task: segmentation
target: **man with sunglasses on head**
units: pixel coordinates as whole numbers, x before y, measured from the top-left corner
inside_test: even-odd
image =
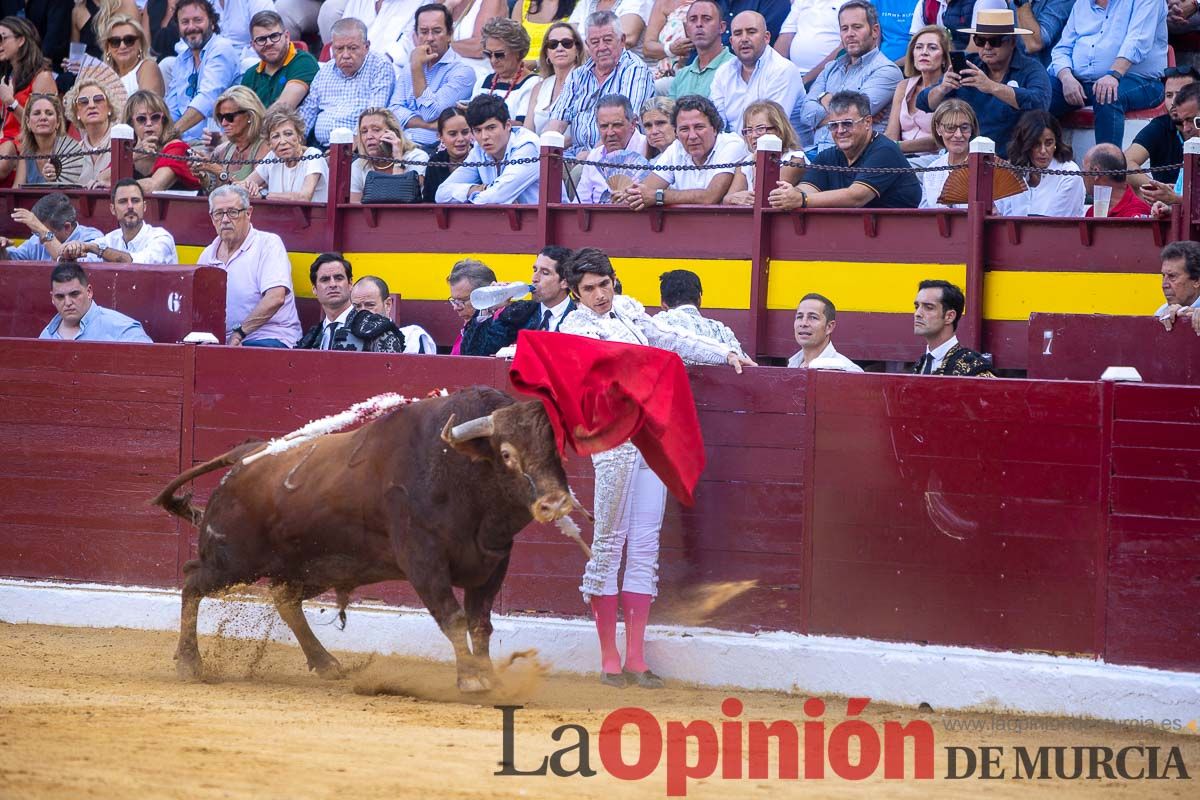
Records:
[[[967,102],[975,111],[979,124],[980,134],[995,141],[997,154],[1004,158],[1012,130],[1022,113],[1029,110],[1048,109],[1050,102],[1050,81],[1045,69],[1041,64],[1018,50],[1015,37],[1031,33],[1028,29],[1016,27],[1014,13],[1007,9],[980,9],[974,27],[966,29],[978,51],[966,55],[967,66],[961,74],[949,69],[938,84],[921,91],[916,98],[916,106],[921,111],[932,112],[946,99],[954,97]]]
[[[285,348],[293,347],[303,332],[295,307],[290,261],[286,248],[278,235],[255,229],[251,223],[251,205],[248,193],[241,185],[221,185],[208,196],[210,215],[217,237],[201,254],[197,263],[219,267],[227,272],[226,328],[228,345]]]
[[[240,56],[236,47],[226,38],[220,35],[217,13],[210,0],[180,0],[174,13],[182,37],[176,45],[176,60],[166,91],[165,99],[179,136],[189,143],[197,142],[205,132],[205,122],[209,121],[209,130],[218,131],[216,123],[210,122],[216,101],[220,94],[237,82],[241,72]]]
[[[1200,71],[1190,65],[1168,67],[1164,73],[1164,103],[1168,112],[1155,118],[1139,131],[1125,153],[1128,169],[1142,167],[1148,161],[1152,167],[1182,163],[1183,157],[1183,145],[1186,138],[1184,134],[1184,123],[1180,108],[1184,88],[1200,81]],[[1181,170],[1177,169],[1156,169],[1152,174],[1154,180],[1167,184],[1174,184]],[[1150,177],[1143,173],[1133,173],[1128,176],[1128,185],[1136,189],[1146,184]],[[1194,135],[1195,127],[1189,123],[1188,130]]]
[[[298,50],[292,42],[280,15],[274,11],[264,10],[254,15],[250,22],[251,45],[260,59],[258,64],[246,70],[241,79],[241,84],[253,90],[266,108],[275,105],[295,110],[302,103],[319,68],[317,60],[307,51]]]
[[[789,210],[807,208],[917,208],[923,193],[916,175],[908,170],[907,159],[894,141],[873,130],[869,97],[858,92],[840,92],[831,98],[826,124],[836,146],[820,152],[806,171],[801,183],[794,187],[782,180],[767,196],[771,207]],[[891,168],[897,172],[848,172],[825,170],[822,166],[865,168]]]

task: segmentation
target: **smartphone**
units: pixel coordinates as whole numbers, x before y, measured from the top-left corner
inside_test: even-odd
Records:
[[[379,145],[382,156],[389,158],[393,157],[393,145],[388,141],[380,141]]]
[[[957,74],[961,75],[968,64],[965,51],[955,50],[950,53],[952,71]]]

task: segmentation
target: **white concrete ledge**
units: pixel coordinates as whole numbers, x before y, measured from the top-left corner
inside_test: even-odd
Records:
[[[914,645],[777,632],[750,634],[699,628],[651,626],[648,631],[647,657],[662,675],[703,685],[867,697],[880,702],[909,705],[927,702],[937,710],[979,707],[1039,714],[1078,715],[1112,720],[1193,718],[1196,712],[1197,674],[1108,664],[1086,659],[1023,653],[999,653],[968,648]],[[177,631],[180,600],[177,590],[0,579],[0,622]],[[351,604],[345,631],[329,623],[335,619],[335,608],[310,601],[305,611],[319,638],[331,650],[396,654],[448,661],[452,650],[426,611],[369,604]],[[599,667],[594,627],[589,620],[501,616],[494,619],[493,656],[536,647],[542,660],[560,671],[590,673]],[[222,625],[224,635],[296,643],[269,603],[249,597],[236,600],[205,600],[200,613],[200,633],[212,634]]]

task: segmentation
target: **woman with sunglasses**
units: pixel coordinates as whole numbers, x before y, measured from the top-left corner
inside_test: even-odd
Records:
[[[647,99],[640,110],[641,127],[646,139],[646,158],[652,161],[662,154],[676,139],[675,127],[672,122],[675,100],[666,96],[652,96]]]
[[[118,113],[107,90],[99,81],[89,78],[78,80],[67,96],[66,108],[68,116],[79,134],[80,143],[84,151],[102,151],[83,157],[83,171],[78,182],[84,188],[106,188],[111,185],[110,167],[111,163],[110,138],[111,126],[117,121]]]
[[[85,0],[81,3],[77,1],[72,13],[71,41],[84,44],[89,55],[99,58],[103,55],[101,45],[105,30],[109,27],[116,16],[122,15],[132,19],[141,15],[136,0]]]
[[[371,107],[361,112],[358,121],[356,141],[356,153],[363,157],[353,160],[351,168],[350,203],[361,203],[368,172],[378,172],[397,175],[413,171],[423,183],[426,171],[425,165],[430,159],[429,154],[407,137],[394,113],[387,108]]]
[[[1008,159],[1013,165],[1048,170],[1078,172],[1080,167],[1072,160],[1072,148],[1064,141],[1059,121],[1047,111],[1035,110],[1022,115],[1014,129],[1008,148]],[[1030,204],[1029,215],[1059,217],[1082,217],[1084,213],[1085,187],[1081,175],[1054,175],[1031,172],[1024,175],[1026,182],[1030,187]]]
[[[542,133],[550,119],[550,110],[560,93],[570,72],[583,63],[584,57],[582,40],[573,26],[565,22],[554,22],[546,26],[539,49],[537,68],[541,79],[530,93],[528,108],[524,111],[524,126],[538,134]],[[524,26],[529,31],[529,23]]]
[[[978,121],[972,108],[962,100],[952,99],[942,103],[933,115],[931,128],[936,145],[945,151],[927,166],[934,168],[950,166],[967,166],[970,141],[978,135]],[[922,197],[919,208],[966,208],[966,204],[946,205],[939,202],[943,188],[951,173],[947,171],[931,171],[921,173]],[[1028,190],[1020,194],[995,201],[993,213],[1004,216],[1025,216],[1029,214],[1031,194]]]
[[[213,120],[221,127],[220,143],[211,149],[209,161],[192,164],[192,170],[202,180],[208,192],[221,185],[247,180],[256,165],[247,162],[261,159],[269,154],[270,148],[263,135],[263,123],[267,112],[257,95],[248,87],[237,85],[228,89],[219,96],[214,107]]]
[[[283,107],[277,107],[268,113],[263,125],[271,151],[270,157],[281,160],[277,163],[260,163],[242,185],[252,196],[273,199],[324,203],[328,193],[328,164],[317,147],[305,147],[305,123],[296,111]]]
[[[514,125],[523,124],[533,91],[538,82],[535,74],[525,66],[524,60],[530,49],[530,36],[519,23],[504,17],[497,17],[486,22],[482,30],[483,56],[491,65],[493,72],[479,80],[473,90],[472,97],[484,94],[496,95],[503,99]]]
[[[551,27],[560,22],[565,22],[574,10],[576,0],[518,0],[510,5],[509,17],[523,26],[530,38],[532,51],[545,54],[544,40]],[[528,68],[533,69],[537,67],[539,62],[527,63]],[[540,70],[540,74],[544,77],[550,73],[546,70]]]
[[[0,156],[11,156],[17,154],[17,139],[21,131],[24,109],[33,93],[58,95],[57,87],[48,61],[42,54],[40,35],[26,18],[10,16],[0,19],[0,112],[3,116],[3,122],[0,126]],[[3,158],[0,162],[0,181],[7,178],[14,172],[16,161]]]
[[[132,126],[134,133],[133,163],[135,176],[146,193],[169,189],[198,190],[202,187],[193,172],[187,159],[190,154],[189,148],[175,130],[163,96],[142,90],[133,94],[126,103],[123,123]]]
[[[73,139],[66,135],[66,121],[61,99],[55,94],[34,93],[27,104],[21,132],[19,136],[19,150],[22,157],[17,163],[14,185],[18,188],[58,182],[63,179],[64,166],[78,167],[81,156],[82,147]]]
[[[742,136],[751,154],[756,151],[757,141],[764,135],[774,135],[782,139],[782,150],[786,164],[781,166],[780,179],[794,186],[803,175],[804,154],[799,145],[798,137],[783,108],[775,101],[757,101],[748,105],[743,112]],[[755,166],[750,166],[736,168],[729,191],[722,200],[723,204],[752,206],[754,202]]]
[[[947,29],[937,25],[930,25],[921,29],[909,40],[903,64],[905,79],[898,84],[895,91],[885,135],[899,144],[902,151],[914,165],[922,165],[932,159],[937,147],[931,129],[932,114],[916,108],[916,96],[922,90],[937,85],[950,65],[950,38]]]
[[[466,120],[464,111],[455,106],[444,110],[438,118],[437,127],[439,142],[439,148],[430,159],[425,171],[422,190],[422,200],[426,203],[434,203],[438,187],[466,160],[474,143],[472,133]]]
[[[161,95],[166,93],[163,76],[156,60],[148,58],[149,42],[144,29],[138,20],[125,14],[113,17],[103,38],[104,60],[116,72],[129,96],[140,90],[148,90]]]

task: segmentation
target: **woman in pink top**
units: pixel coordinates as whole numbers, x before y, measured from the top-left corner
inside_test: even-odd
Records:
[[[931,25],[921,29],[910,39],[903,65],[906,78],[896,86],[886,136],[899,144],[901,150],[910,160],[918,159],[926,160],[939,150],[931,131],[932,113],[917,110],[915,104],[916,96],[921,90],[938,84],[950,63],[950,40],[947,30],[941,26]]]

